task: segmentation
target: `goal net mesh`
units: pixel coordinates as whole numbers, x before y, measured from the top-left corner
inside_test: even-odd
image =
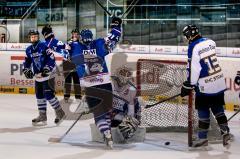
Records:
[[[188,143],[191,147],[192,142],[196,137],[197,130],[198,126],[198,121],[197,112],[194,107],[194,99],[192,95],[182,98],[179,95],[181,91],[182,84],[187,78],[187,73],[186,69],[187,63],[179,61],[157,60],[140,59],[137,63],[137,80],[138,96],[141,96],[144,101],[147,105],[154,105],[148,108],[142,108],[141,119],[141,125],[146,127],[147,131],[154,132],[188,132]],[[214,142],[220,139],[220,132],[217,126],[216,121],[211,114],[211,122],[208,136],[210,141]],[[177,96],[170,100],[166,100],[174,96]]]

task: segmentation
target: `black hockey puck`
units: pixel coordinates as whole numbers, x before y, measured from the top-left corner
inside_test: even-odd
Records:
[[[165,145],[170,145],[170,142],[165,142]]]

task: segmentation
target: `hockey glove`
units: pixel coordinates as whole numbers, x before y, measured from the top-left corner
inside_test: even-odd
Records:
[[[240,85],[240,71],[237,71],[237,74],[234,81],[237,85]]]
[[[24,68],[23,71],[24,74],[27,79],[33,79],[34,75],[34,74],[31,69],[27,68]]]
[[[122,19],[118,17],[113,17],[112,20],[111,25],[110,23],[111,28],[117,27],[121,27],[122,21]]]
[[[128,117],[124,118],[122,122],[118,127],[124,138],[127,139],[131,138],[134,134],[138,127],[138,126],[140,123],[138,120],[133,117],[129,117],[127,116]]]
[[[49,67],[44,67],[42,72],[41,75],[42,77],[46,77],[49,76],[51,71]]]
[[[194,88],[193,84],[192,86],[188,81],[185,81],[183,84],[182,88],[181,89],[181,97],[184,97],[189,95]]]

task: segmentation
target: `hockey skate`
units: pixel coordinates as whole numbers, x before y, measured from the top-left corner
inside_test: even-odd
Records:
[[[113,149],[113,141],[112,137],[111,132],[110,130],[106,130],[104,133],[104,139],[106,143],[106,145],[109,149]]]
[[[47,125],[47,117],[46,112],[39,112],[39,116],[33,119],[32,121],[32,125],[35,126],[43,126]]]
[[[231,135],[229,133],[225,133],[222,135],[223,139],[223,146],[228,149],[229,149],[231,145],[230,141],[232,140]]]
[[[195,141],[193,141],[192,148],[191,150],[201,150],[205,151],[209,150],[208,143],[208,139],[198,139]]]
[[[55,124],[58,125],[66,118],[65,112],[63,111],[61,107],[59,107],[59,108],[55,110],[56,117],[54,121]]]

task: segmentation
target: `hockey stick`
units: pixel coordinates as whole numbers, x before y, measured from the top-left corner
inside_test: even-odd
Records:
[[[149,108],[162,103],[175,98],[181,95],[182,94],[178,94],[173,96],[158,102],[154,104],[146,105],[145,108]]]
[[[79,116],[75,121],[65,133],[60,137],[50,137],[48,140],[48,142],[58,143],[61,142],[61,141],[70,131],[80,119],[84,114],[88,114],[84,112],[82,112],[82,114],[81,112]]]
[[[105,12],[106,13],[110,16],[112,16],[112,15],[101,3],[97,0],[96,1],[97,3]]]
[[[229,121],[240,112],[240,108],[226,121],[230,122]]]
[[[130,7],[128,7],[124,13],[122,14],[121,18],[124,18],[124,15],[127,13],[127,15],[130,13],[131,10],[135,7],[136,4],[138,3],[139,0],[136,0],[134,4],[133,3],[134,1],[131,2],[131,4],[129,5]],[[131,7],[131,8],[130,7]],[[129,8],[130,8],[130,9]]]

